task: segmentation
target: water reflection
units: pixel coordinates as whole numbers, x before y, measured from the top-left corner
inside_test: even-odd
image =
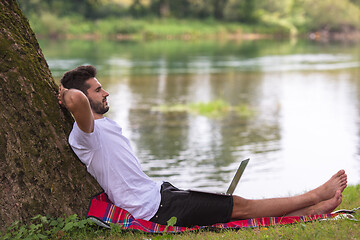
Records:
[[[195,42],[151,42],[147,43],[89,42],[70,41],[59,43],[41,43],[53,74],[60,77],[65,71],[81,64],[93,64],[98,67],[100,81],[110,93],[110,116],[123,126],[125,135],[130,138],[146,172],[157,180],[166,179],[183,188],[197,188],[216,191],[225,191],[240,161],[251,156],[250,163],[236,192],[246,197],[272,197],[298,193],[320,184],[339,168],[347,169],[350,184],[360,183],[360,168],[358,148],[359,137],[358,118],[360,57],[358,53],[359,46],[333,45],[321,45],[305,42],[252,41],[239,43]],[[240,116],[231,112],[219,118],[212,118],[185,112],[163,112],[153,111],[153,106],[165,104],[183,104],[212,101],[220,98],[232,106],[244,104],[256,113],[249,116]]]
[[[278,106],[267,106],[252,118],[240,117],[235,114],[226,115],[219,119],[213,119],[202,116],[195,116],[185,112],[175,113],[163,113],[151,111],[152,106],[167,103],[210,101],[214,99],[221,98],[233,105],[241,103],[257,108],[257,99],[261,93],[260,83],[261,73],[242,75],[235,75],[231,77],[226,77],[219,75],[198,74],[194,75],[168,75],[163,84],[159,76],[146,77],[140,76],[133,76],[127,84],[131,93],[132,108],[126,118],[131,119],[131,139],[136,143],[137,151],[143,162],[143,166],[150,176],[161,179],[165,176],[181,182],[182,187],[203,187],[219,191],[223,184],[228,182],[239,160],[251,154],[248,147],[252,145],[251,150],[259,153],[263,152],[268,154],[279,149],[279,128],[277,120]],[[116,107],[117,103],[111,101],[111,105]]]

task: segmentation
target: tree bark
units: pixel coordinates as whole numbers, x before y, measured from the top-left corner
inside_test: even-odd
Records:
[[[60,107],[57,101],[57,87],[33,32],[18,6],[15,0],[1,0],[0,5],[0,158],[0,177],[1,181],[0,202],[0,231],[17,219],[25,221],[37,214],[56,216],[70,215],[75,213],[85,215],[89,203],[90,197],[101,190],[95,180],[88,174],[84,165],[80,162],[72,151],[67,142],[68,135],[72,127],[73,119],[67,110]]]

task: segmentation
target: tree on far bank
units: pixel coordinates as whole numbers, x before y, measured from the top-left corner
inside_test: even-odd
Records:
[[[94,21],[101,19],[115,19],[132,17],[138,19],[147,19],[156,18],[197,19],[201,20],[208,19],[215,19],[221,21],[262,25],[268,27],[274,26],[279,27],[293,34],[299,32],[306,33],[316,31],[329,31],[340,32],[349,31],[360,32],[360,26],[359,18],[360,12],[360,0],[343,0],[339,1],[329,0],[314,1],[312,0],[259,0],[73,0],[46,0],[42,1],[34,0],[17,0],[24,11],[31,21],[37,22],[40,27],[43,23],[45,29],[50,28],[50,33],[55,29],[64,31],[66,23],[70,21],[75,22]],[[56,21],[58,20],[60,27],[56,27]]]
[[[87,173],[84,165],[79,161],[71,150],[67,142],[67,137],[72,127],[73,120],[70,114],[59,106],[57,102],[57,88],[34,34],[18,6],[16,0],[2,0],[0,4],[0,106],[0,174],[1,178],[0,187],[0,231],[16,220],[26,220],[38,214],[56,216],[62,216],[75,213],[80,214],[85,214],[89,203],[90,197],[101,190],[95,180]]]

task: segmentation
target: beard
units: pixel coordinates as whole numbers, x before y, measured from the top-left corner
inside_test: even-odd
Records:
[[[104,114],[109,111],[109,106],[105,106],[104,104],[105,100],[101,102],[96,102],[92,100],[89,98],[88,97],[91,108],[95,113],[100,114]]]

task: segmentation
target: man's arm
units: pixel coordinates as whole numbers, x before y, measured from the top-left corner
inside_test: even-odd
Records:
[[[92,111],[90,105],[89,101],[85,94],[79,90],[75,89],[67,89],[61,85],[59,88],[59,92],[58,99],[60,104],[65,107],[71,112],[74,117],[77,124],[81,130],[87,133],[93,132],[94,128],[94,119]]]

